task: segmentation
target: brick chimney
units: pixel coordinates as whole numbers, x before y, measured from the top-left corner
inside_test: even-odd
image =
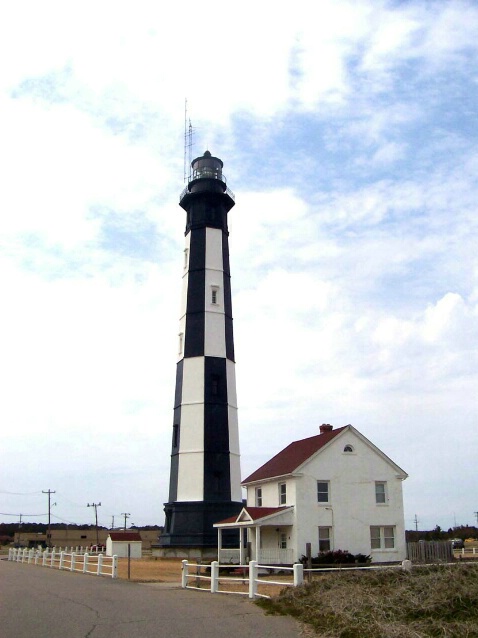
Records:
[[[320,434],[331,431],[333,430],[333,426],[329,424],[322,424],[320,427]]]

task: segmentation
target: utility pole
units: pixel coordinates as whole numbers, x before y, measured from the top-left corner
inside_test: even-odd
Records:
[[[124,516],[124,529],[126,532],[127,524],[127,518],[128,518],[132,515],[129,513],[123,513],[120,515]]]
[[[19,517],[19,523],[18,540],[18,545],[20,548],[21,544],[21,534],[22,518],[22,514],[20,514]]]
[[[416,513],[415,516],[414,520],[415,526],[415,531],[418,531],[418,519]]]
[[[478,511],[473,513],[475,514],[474,515],[476,516],[477,524],[478,526]]]
[[[55,494],[57,492],[50,489],[46,490],[48,491],[42,491],[42,493],[47,494],[48,494],[48,525],[47,542],[47,546],[51,548],[51,494]]]
[[[97,549],[98,551],[99,545],[99,540],[98,523],[97,507],[101,506],[101,502],[97,503],[89,503],[88,502],[87,507],[94,507],[95,511],[95,521],[96,531]]]
[[[114,523],[115,515],[112,515],[112,520],[111,529],[114,530]]]

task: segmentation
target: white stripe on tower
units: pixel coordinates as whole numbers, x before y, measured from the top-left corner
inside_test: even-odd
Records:
[[[226,358],[224,294],[223,245],[223,229],[211,228],[206,228],[206,255],[205,288],[205,329],[204,352],[205,356]]]

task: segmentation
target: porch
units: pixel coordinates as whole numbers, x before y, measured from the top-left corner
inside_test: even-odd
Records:
[[[244,565],[248,561],[253,560],[263,564],[272,565],[292,565],[297,559],[293,538],[294,507],[267,508],[257,507],[245,507],[237,517],[225,520],[213,525],[218,531],[218,560],[221,564],[228,563]],[[222,533],[224,529],[237,529],[239,533],[239,548],[222,548]]]
[[[256,559],[258,563],[269,565],[289,565],[294,563],[294,551],[290,548],[283,549],[277,548],[265,548],[259,550],[259,557]],[[218,549],[218,562],[221,564],[246,564],[248,557],[245,556],[245,560],[241,561],[240,549]]]

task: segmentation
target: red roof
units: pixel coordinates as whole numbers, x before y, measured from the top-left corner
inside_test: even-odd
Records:
[[[236,515],[220,521],[216,524],[223,524],[236,523],[243,511],[247,512],[251,518],[252,521],[255,521],[273,514],[276,514],[284,510],[290,509],[291,506],[271,507],[251,507],[245,506],[240,514]]]
[[[290,508],[286,506],[278,507],[257,507],[246,507],[244,508],[250,516],[252,520],[257,520]]]
[[[243,484],[285,475],[293,472],[309,458],[333,439],[348,426],[326,431],[318,435],[301,440],[293,442],[255,471],[242,482]]]
[[[134,541],[141,541],[141,535],[137,532],[110,532],[109,535],[112,541],[118,542],[119,541],[131,542]]]

